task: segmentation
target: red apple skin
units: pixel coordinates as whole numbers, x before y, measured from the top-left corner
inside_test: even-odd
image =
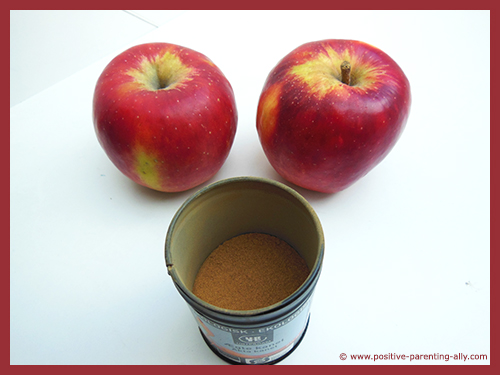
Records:
[[[346,189],[380,163],[393,147],[402,133],[408,119],[411,103],[410,84],[402,70],[387,54],[372,46],[360,41],[331,39],[304,44],[285,56],[269,74],[262,90],[257,111],[257,130],[262,147],[270,163],[283,178],[301,187],[325,193],[333,193]],[[351,64],[351,85],[342,83],[340,65],[345,60]]]
[[[115,57],[106,67],[97,81],[93,101],[93,121],[98,140],[110,159],[121,172],[137,183],[162,192],[176,192],[188,190],[210,179],[223,165],[231,149],[237,126],[237,110],[233,91],[229,82],[212,61],[202,54],[187,48],[168,43],[151,43],[134,46]]]

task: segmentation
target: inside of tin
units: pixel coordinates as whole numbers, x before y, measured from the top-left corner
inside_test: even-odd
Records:
[[[176,218],[171,230],[169,244],[170,261],[175,269],[177,280],[191,291],[199,268],[212,251],[225,241],[240,234],[255,232],[271,234],[287,242],[304,258],[310,270],[316,268],[322,245],[322,234],[320,226],[310,208],[295,196],[275,185],[249,180],[244,180],[231,183],[221,184],[193,198],[184,208]]]

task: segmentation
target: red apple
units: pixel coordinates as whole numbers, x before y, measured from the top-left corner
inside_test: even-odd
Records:
[[[234,139],[237,123],[237,113],[234,95],[230,83],[212,61],[202,54],[187,48],[167,43],[149,43],[135,46],[125,51],[112,60],[103,71],[96,84],[93,102],[93,118],[98,140],[108,156],[118,169],[135,182],[153,189],[165,192],[175,192],[187,190],[208,180],[219,170],[227,158]]]
[[[257,114],[257,128],[261,144],[270,163],[283,178],[299,186],[316,191],[331,193],[343,190],[362,177],[378,164],[391,150],[400,136],[408,119],[411,101],[410,86],[407,78],[399,66],[384,52],[366,43],[350,40],[323,40],[302,45],[283,58],[269,74],[260,97]]]

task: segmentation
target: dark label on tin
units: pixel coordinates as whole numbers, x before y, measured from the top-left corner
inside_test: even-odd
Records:
[[[309,300],[291,315],[278,322],[272,324],[249,328],[228,326],[218,323],[199,314],[194,309],[192,311],[203,334],[214,348],[222,355],[234,361],[249,364],[261,364],[270,362],[279,359],[291,350],[302,335],[307,323],[311,301],[311,297]]]

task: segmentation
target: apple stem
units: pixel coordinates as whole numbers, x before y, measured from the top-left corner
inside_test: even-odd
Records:
[[[342,73],[341,79],[342,83],[347,84],[345,85],[350,85],[350,80],[351,64],[347,61],[343,61],[341,65],[341,75]]]

